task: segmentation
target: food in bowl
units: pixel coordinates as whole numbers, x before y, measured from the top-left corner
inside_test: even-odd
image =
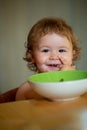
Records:
[[[28,78],[28,82],[29,81],[31,86],[34,90],[35,91],[39,94],[54,101],[68,101],[73,100],[78,98],[83,94],[87,92],[87,71],[76,70],[74,70],[69,71],[62,71],[50,72],[46,72],[33,75]]]

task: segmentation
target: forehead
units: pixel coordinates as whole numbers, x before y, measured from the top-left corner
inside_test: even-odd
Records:
[[[38,40],[38,44],[39,46],[46,45],[51,45],[52,43],[53,47],[55,45],[59,46],[57,45],[61,45],[72,46],[72,44],[67,38],[67,37],[59,35],[60,34],[51,33],[53,34],[48,34],[44,36],[43,36]]]

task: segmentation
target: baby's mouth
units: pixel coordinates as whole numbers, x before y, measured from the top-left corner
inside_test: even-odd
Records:
[[[55,68],[60,68],[60,64],[47,64],[48,67]]]
[[[59,65],[57,64],[50,64],[47,66],[53,67],[57,67]]]

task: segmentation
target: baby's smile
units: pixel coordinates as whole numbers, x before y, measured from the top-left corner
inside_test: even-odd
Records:
[[[59,65],[57,64],[50,64],[47,66],[56,67]]]
[[[60,70],[60,64],[47,64],[47,67],[51,70],[55,71],[56,70]]]

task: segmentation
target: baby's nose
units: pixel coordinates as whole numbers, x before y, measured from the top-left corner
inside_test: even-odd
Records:
[[[59,55],[58,52],[52,52],[50,55],[50,59],[52,60],[56,60],[59,59]]]

